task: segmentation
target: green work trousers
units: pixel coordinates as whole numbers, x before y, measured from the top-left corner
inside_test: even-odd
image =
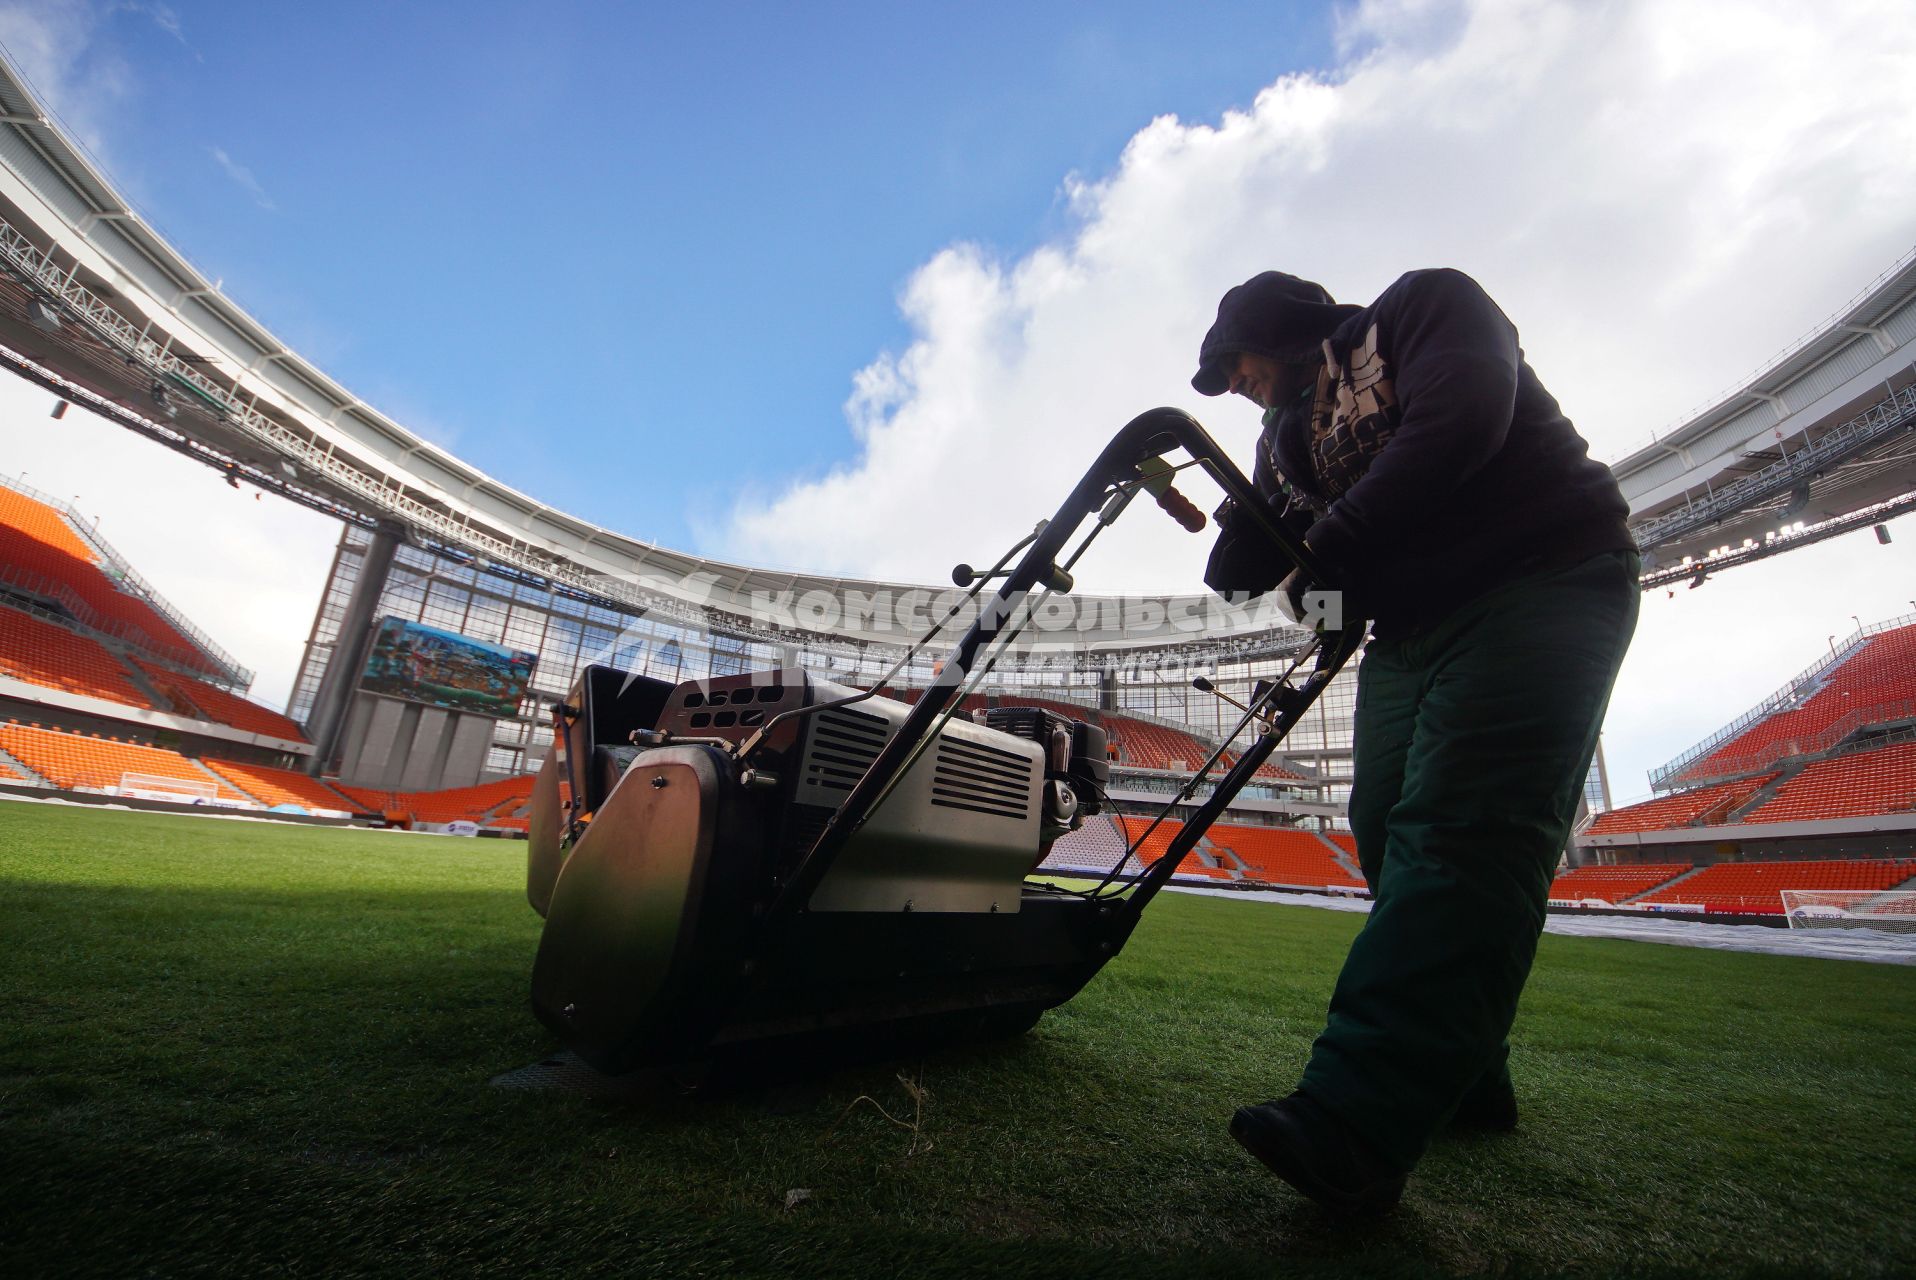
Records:
[[[1542,928],[1549,885],[1569,833],[1612,687],[1637,621],[1639,559],[1621,550],[1515,580],[1461,605],[1442,620],[1401,638],[1373,640],[1360,664],[1350,816],[1373,907],[1346,960],[1299,1088],[1387,1159],[1408,1171],[1469,1091],[1507,1085],[1508,1036]]]

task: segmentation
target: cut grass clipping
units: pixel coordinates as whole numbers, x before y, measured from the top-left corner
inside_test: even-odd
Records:
[[[1225,1134],[1233,1106],[1288,1091],[1306,1055],[1358,916],[1168,893],[1152,907],[1130,945],[1082,995],[1018,1040],[837,1074],[809,1086],[711,1099],[650,1095],[618,1102],[488,1086],[490,1078],[548,1056],[556,1046],[528,1012],[527,981],[540,923],[523,899],[523,844],[0,804],[0,1274],[503,1273],[962,1275],[1328,1275],[1662,1271],[1850,1275],[1916,1271],[1916,970],[1547,936],[1521,1014],[1513,1063],[1525,1116],[1515,1136],[1439,1142],[1395,1215],[1381,1223],[1339,1226],[1264,1173]]]

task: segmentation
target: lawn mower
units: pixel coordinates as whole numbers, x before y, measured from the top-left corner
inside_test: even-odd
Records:
[[[977,614],[914,704],[789,668],[676,683],[590,666],[554,714],[555,742],[535,782],[530,818],[527,897],[545,920],[531,979],[534,1012],[580,1059],[606,1075],[737,1061],[771,1064],[865,1059],[1022,1032],[1077,993],[1118,952],[1171,874],[1355,651],[1364,626],[1356,618],[1312,634],[1280,678],[1261,684],[1232,732],[1099,884],[1075,887],[1028,879],[1054,841],[1103,807],[1109,767],[1103,729],[1044,709],[1003,707],[956,715],[1051,592],[1070,592],[1073,564],[1140,491],[1149,494],[1194,532],[1205,519],[1174,487],[1178,470],[1202,468],[1273,548],[1318,585],[1326,580],[1310,551],[1193,418],[1172,408],[1144,413],[1122,428],[1059,508],[988,571],[954,571]],[[1247,727],[1256,734],[1156,860],[1132,862],[1149,831],[1193,797]],[[955,607],[897,662],[895,675],[960,613]],[[1074,548],[1067,545],[1088,519],[1094,525]]]

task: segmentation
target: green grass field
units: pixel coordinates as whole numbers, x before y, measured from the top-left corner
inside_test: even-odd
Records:
[[[1232,1107],[1288,1090],[1305,1056],[1357,916],[1171,894],[1155,904],[1129,947],[1081,996],[1020,1040],[905,1064],[929,1092],[914,1136],[853,1099],[866,1094],[897,1115],[914,1111],[896,1067],[861,1069],[806,1087],[711,1100],[667,1096],[613,1105],[567,1094],[504,1091],[486,1082],[554,1048],[528,1011],[527,978],[540,923],[523,900],[520,844],[0,804],[0,1275],[467,1273],[1010,1275],[1744,1274],[1909,1274],[1916,1269],[1916,979],[1912,969],[1547,937],[1520,1018],[1514,1064],[1526,1118],[1516,1136],[1440,1142],[1417,1174],[1402,1210],[1382,1223],[1339,1226],[1261,1170],[1224,1132]]]

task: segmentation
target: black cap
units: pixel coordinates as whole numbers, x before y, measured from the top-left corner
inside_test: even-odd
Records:
[[[1191,383],[1199,393],[1213,397],[1229,389],[1229,379],[1221,367],[1224,357],[1246,351],[1274,358],[1328,338],[1338,323],[1361,308],[1336,303],[1321,285],[1281,272],[1266,271],[1227,291],[1220,302],[1216,321],[1203,339],[1198,370]]]

